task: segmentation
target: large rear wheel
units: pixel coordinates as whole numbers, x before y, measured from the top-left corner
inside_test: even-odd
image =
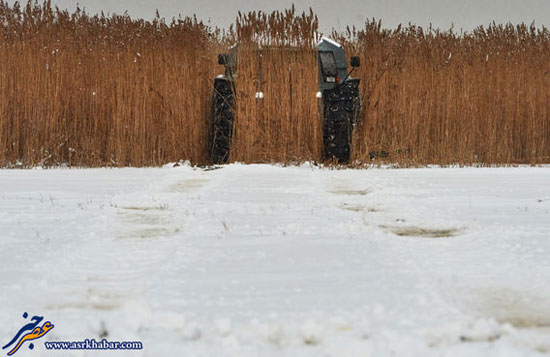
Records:
[[[227,162],[229,158],[234,117],[233,110],[234,103],[231,82],[225,78],[216,78],[214,84],[212,119],[211,159],[213,164],[222,164]]]
[[[353,128],[359,114],[360,108],[360,100],[358,88],[359,79],[351,79],[332,89],[324,91],[323,96],[323,145],[324,160],[335,160],[339,163],[343,164],[349,161],[351,152],[352,136]]]

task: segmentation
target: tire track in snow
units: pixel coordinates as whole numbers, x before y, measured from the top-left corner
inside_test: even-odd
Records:
[[[149,292],[150,281],[158,279],[163,267],[163,263],[175,256],[191,256],[192,249],[184,246],[178,236],[185,227],[185,218],[182,213],[187,206],[186,199],[199,193],[206,181],[185,178],[194,175],[184,170],[167,170],[165,175],[161,175],[160,180],[143,187],[138,191],[113,196],[109,201],[109,215],[101,217],[97,224],[98,233],[85,244],[86,250],[74,252],[68,263],[71,267],[65,282],[67,293],[54,304],[47,307],[54,309],[91,309],[100,311],[117,309],[132,301],[138,301]]]
[[[411,301],[412,306],[418,305],[419,309],[429,306],[432,311],[437,311],[441,314],[460,316],[461,311],[454,308],[452,303],[440,294],[441,286],[419,262],[423,258],[417,254],[418,245],[424,244],[416,239],[411,239],[406,242],[385,227],[393,226],[397,223],[405,222],[410,226],[408,213],[399,208],[412,206],[406,197],[400,196],[398,192],[406,193],[406,189],[402,189],[399,182],[390,177],[381,178],[377,175],[369,175],[369,170],[356,172],[354,176],[347,173],[346,178],[339,178],[339,171],[332,172],[325,177],[321,185],[328,194],[329,202],[333,205],[347,211],[348,221],[344,226],[358,225],[358,218],[361,217],[363,230],[360,234],[362,239],[370,240],[378,246],[379,256],[368,256],[374,265],[386,266],[394,272],[401,272],[411,284],[406,294]],[[391,304],[382,304],[390,314],[392,309]],[[391,287],[394,283],[388,280],[387,284]],[[402,289],[397,289],[398,294],[402,294]],[[351,233],[357,237],[358,232]]]

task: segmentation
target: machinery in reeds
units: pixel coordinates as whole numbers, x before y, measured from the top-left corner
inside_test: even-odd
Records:
[[[359,79],[355,79],[350,76],[354,68],[359,67],[360,63],[359,57],[352,57],[350,63],[352,70],[348,72],[348,68],[346,56],[343,46],[338,43],[327,38],[323,37],[316,47],[315,52],[318,62],[318,92],[310,95],[319,97],[319,117],[322,122],[323,134],[323,159],[329,161],[335,161],[339,163],[347,163],[350,158],[351,144],[353,130],[360,117],[361,105],[361,96],[359,90]],[[212,107],[211,148],[211,161],[215,164],[227,163],[229,158],[234,132],[235,106],[238,101],[236,87],[236,81],[249,80],[238,76],[238,47],[234,45],[227,54],[220,54],[217,62],[225,67],[225,73],[214,80],[213,102]],[[256,55],[261,75],[261,63],[263,55],[268,51],[293,51],[293,48],[277,48],[269,47],[263,48],[259,47],[247,52]],[[257,100],[264,100],[264,92],[260,90],[254,95]]]

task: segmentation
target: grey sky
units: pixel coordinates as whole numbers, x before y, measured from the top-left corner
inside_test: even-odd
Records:
[[[199,1],[193,0],[78,0],[79,4],[90,12],[95,13],[100,11],[122,13],[127,10],[132,17],[152,18],[157,8],[162,16],[168,18],[177,17],[178,14],[189,15],[196,13],[198,17],[206,21],[210,20],[211,24],[225,27],[234,21],[237,11],[261,10],[268,11],[290,7],[293,2],[300,11],[312,7],[319,17],[321,30],[327,32],[333,27],[343,29],[349,24],[362,25],[366,19],[374,17],[382,20],[384,27],[392,28],[398,24],[411,22],[423,26],[431,23],[436,27],[449,28],[453,22],[456,29],[470,30],[480,24],[485,25],[494,20],[498,23],[512,22],[517,23],[523,22],[530,23],[535,20],[537,25],[550,25],[550,0],[331,0],[205,0]],[[53,0],[52,2],[63,8],[75,9],[76,0]]]

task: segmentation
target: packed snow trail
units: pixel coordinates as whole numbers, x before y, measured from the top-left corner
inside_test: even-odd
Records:
[[[224,356],[288,355],[311,356],[527,356],[550,352],[550,168],[363,170],[331,170],[314,167],[283,167],[264,165],[230,165],[213,170],[184,167],[155,169],[31,170],[0,170],[0,276],[4,293],[0,294],[0,343],[7,343],[21,326],[23,311],[49,318],[57,326],[44,340],[80,340],[105,337],[120,341],[143,341],[144,350],[127,355],[161,356],[167,355]],[[40,342],[31,355],[49,355]],[[97,355],[98,351],[70,351],[70,355]]]

